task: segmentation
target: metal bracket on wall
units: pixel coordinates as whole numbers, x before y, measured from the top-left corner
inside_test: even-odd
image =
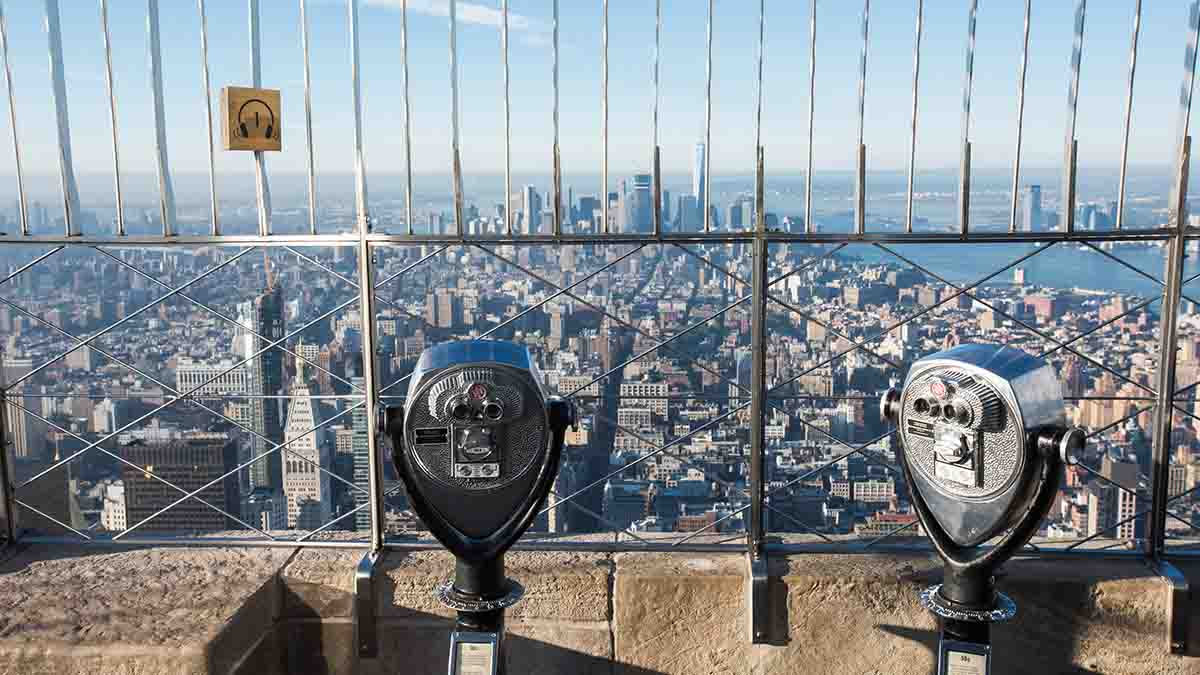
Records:
[[[749,567],[747,579],[747,592],[748,614],[750,621],[750,635],[752,644],[770,644],[770,624],[772,617],[770,609],[770,602],[768,562],[765,555],[757,556],[747,555],[746,559]]]
[[[354,630],[358,656],[362,658],[376,658],[378,654],[378,639],[373,578],[376,565],[383,557],[381,552],[371,551],[366,554],[356,567],[354,578],[355,599],[354,604]]]
[[[1188,644],[1189,613],[1190,609],[1189,604],[1190,588],[1187,579],[1177,567],[1166,560],[1159,559],[1147,561],[1153,572],[1163,579],[1167,586],[1168,630],[1167,648],[1171,654],[1183,655],[1187,653]]]

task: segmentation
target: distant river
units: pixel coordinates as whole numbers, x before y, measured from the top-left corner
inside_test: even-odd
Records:
[[[1089,248],[1074,244],[1043,245],[1044,250],[1021,264],[1025,271],[1025,283],[1058,288],[1080,288],[1136,294],[1147,296],[1161,292],[1160,286]],[[971,283],[1034,249],[1032,244],[896,244],[888,247],[951,281],[962,284]],[[1120,244],[1108,252],[1133,266],[1157,278],[1164,276],[1166,247],[1137,244]],[[873,246],[852,245],[846,252],[867,261],[904,263]],[[1189,251],[1185,262],[1184,279],[1200,271],[1200,253]],[[1011,284],[1014,276],[1011,270],[993,279],[990,284]],[[1200,289],[1200,278],[1188,286],[1189,290]]]

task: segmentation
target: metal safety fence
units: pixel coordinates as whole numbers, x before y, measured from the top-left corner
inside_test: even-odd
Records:
[[[609,198],[609,2],[600,3],[600,197],[585,219],[565,197],[561,151],[559,0],[549,0],[548,53],[552,99],[548,225],[514,187],[509,0],[494,8],[503,78],[504,159],[502,212],[483,227],[464,186],[459,59],[460,1],[448,0],[450,199],[445,230],[417,227],[407,1],[399,1],[403,205],[391,212],[368,199],[358,0],[347,1],[353,196],[348,222],[323,217],[318,201],[308,0],[298,0],[305,148],[302,227],[278,228],[265,152],[253,153],[253,227],[242,232],[221,201],[214,124],[206,1],[196,2],[208,165],[206,212],[199,220],[182,218],[169,158],[159,2],[145,2],[155,174],[154,232],[129,224],[107,0],[98,4],[114,186],[112,232],[90,231],[76,178],[59,1],[43,1],[61,206],[61,231],[31,197],[11,50],[7,3],[0,3],[0,28],[16,198],[14,230],[0,240],[0,251],[15,261],[0,282],[7,339],[2,365],[3,495],[8,539],[50,543],[323,546],[384,550],[433,547],[406,508],[400,484],[391,477],[379,410],[402,401],[413,354],[435,339],[519,338],[537,347],[539,359],[564,351],[555,386],[581,405],[589,434],[567,449],[572,471],[561,478],[523,547],[536,549],[738,551],[758,560],[772,552],[848,551],[923,547],[896,463],[892,431],[873,419],[876,396],[920,354],[963,339],[1009,340],[1069,370],[1067,398],[1100,449],[1071,467],[1054,535],[1035,538],[1030,554],[1161,556],[1194,554],[1200,472],[1193,458],[1198,368],[1193,231],[1188,220],[1191,111],[1200,3],[1188,2],[1185,65],[1169,163],[1167,206],[1137,226],[1126,184],[1143,3],[1134,0],[1116,195],[1108,229],[1080,219],[1077,123],[1087,0],[1074,3],[1057,226],[1036,228],[1021,162],[1033,2],[1023,3],[1012,169],[998,219],[980,221],[972,132],[978,2],[965,3],[967,26],[953,216],[936,229],[922,228],[917,160],[925,7],[915,0],[910,123],[899,217],[874,220],[866,140],[871,1],[862,4],[849,217],[814,209],[817,90],[818,1],[808,3],[808,85],[802,209],[786,227],[771,212],[763,119],[767,1],[756,4],[751,193],[741,227],[719,227],[712,170],[714,1],[705,8],[704,149],[695,166],[696,217],[667,222],[660,119],[663,6],[654,1],[647,220],[641,230],[625,225],[623,200]],[[1059,298],[1047,284],[997,283],[1043,263],[1054,268],[1085,257],[1133,290]],[[124,478],[124,504],[105,516],[79,514],[78,485],[97,471],[70,472],[99,454]],[[183,367],[195,336],[171,332],[178,322],[216,326],[209,335],[238,342],[233,358]],[[73,307],[32,305],[75,272],[96,302],[95,320],[75,321]],[[258,0],[246,1],[251,84],[263,85],[262,12]],[[89,371],[93,353],[104,358],[106,381],[66,392],[53,387],[78,358]],[[104,423],[89,425],[51,400],[104,400]],[[176,346],[138,354],[152,343],[113,344],[118,329],[162,334]],[[286,372],[313,372],[321,393],[291,391],[281,379]],[[268,282],[239,304],[228,293],[260,269]],[[154,423],[166,413],[192,423],[197,434],[177,433]],[[137,296],[104,299],[116,280],[138,286]],[[275,290],[286,283],[308,299],[291,308]],[[661,376],[621,391],[625,378],[642,369]],[[501,306],[487,295],[508,282],[514,301]],[[548,322],[554,349],[536,342]],[[233,456],[213,437],[238,439]],[[329,332],[316,350],[304,338]]]

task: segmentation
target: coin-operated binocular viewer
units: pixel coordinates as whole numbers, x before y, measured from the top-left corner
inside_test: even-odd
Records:
[[[412,375],[404,407],[388,408],[388,432],[392,439],[394,463],[407,488],[413,508],[433,534],[457,559],[453,579],[436,588],[437,599],[458,613],[450,647],[449,674],[503,674],[502,638],[504,610],[523,596],[522,585],[505,577],[503,555],[533,522],[556,477],[566,429],[576,421],[572,403],[545,393],[537,368],[526,349],[513,343],[480,340],[444,343],[424,351]]]
[[[990,671],[990,624],[1011,619],[1017,610],[1011,599],[995,590],[994,571],[1029,541],[1045,517],[1061,484],[1062,463],[1082,450],[1086,438],[1082,430],[1067,426],[1059,378],[1047,363],[1015,348],[970,343],[923,358],[913,365],[901,390],[888,390],[882,401],[882,415],[897,426],[903,452],[903,469],[915,511],[944,564],[943,582],[922,592],[921,603],[940,618],[938,675],[987,675]]]

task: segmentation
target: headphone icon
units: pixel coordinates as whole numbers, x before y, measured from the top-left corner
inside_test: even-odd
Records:
[[[243,103],[238,112],[238,120],[240,133],[243,138],[250,138],[250,134],[246,122],[243,118],[243,114],[249,105],[256,103],[268,112],[270,119],[265,129],[264,138],[271,139],[273,134],[276,121],[274,113],[270,107],[263,101],[256,98],[252,98]],[[260,113],[255,111],[254,126],[258,129],[261,125],[259,119]]]

